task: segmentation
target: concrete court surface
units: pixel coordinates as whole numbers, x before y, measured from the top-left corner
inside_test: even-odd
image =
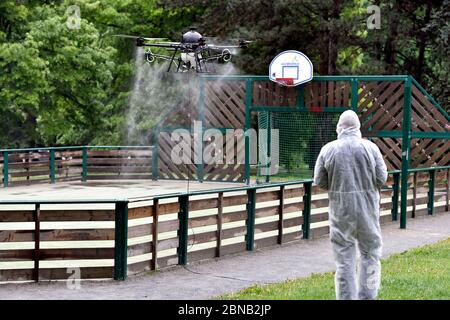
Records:
[[[6,200],[62,200],[66,201],[77,200],[100,200],[104,199],[111,200],[116,199],[145,198],[163,194],[167,194],[194,191],[218,189],[240,187],[245,185],[241,183],[205,182],[170,180],[161,180],[157,181],[147,180],[101,180],[103,181],[71,182],[58,182],[54,184],[35,184],[23,186],[17,186],[5,188],[0,188],[0,202]],[[95,205],[83,205],[84,208],[109,208],[114,206],[109,204]],[[7,205],[0,205],[0,210],[6,210],[12,208]],[[71,209],[66,205],[61,206],[66,209]],[[54,205],[52,208],[57,209]]]
[[[185,268],[178,266],[172,269],[130,278],[125,281],[82,282],[80,289],[68,289],[65,282],[17,284],[10,284],[0,285],[0,299],[189,299],[209,299],[221,294],[234,292],[255,284],[272,283],[294,278],[305,277],[313,273],[329,272],[335,270],[330,243],[327,236],[316,240],[303,240],[290,244],[257,250],[253,252],[247,252],[214,260],[189,265]],[[400,230],[397,222],[383,226],[384,259],[394,253],[402,252],[412,248],[430,244],[450,237],[450,212],[408,220],[407,230]]]

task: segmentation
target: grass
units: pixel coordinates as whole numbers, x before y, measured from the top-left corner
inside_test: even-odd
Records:
[[[440,242],[393,255],[387,259],[382,261],[382,282],[378,299],[395,300],[427,300],[450,299],[450,238]],[[269,285],[256,285],[235,293],[218,297],[220,299],[257,300],[329,300],[335,299],[334,284],[334,273],[326,273],[322,274],[313,274],[306,278],[297,279]]]

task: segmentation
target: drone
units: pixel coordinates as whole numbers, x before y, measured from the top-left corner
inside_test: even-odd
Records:
[[[136,39],[136,47],[145,47],[145,57],[147,62],[152,63],[157,59],[170,61],[167,72],[170,72],[174,68],[175,72],[186,72],[192,70],[198,73],[206,73],[210,72],[207,66],[209,62],[229,62],[233,55],[233,50],[247,48],[251,41],[239,40],[237,44],[233,45],[221,45],[209,44],[203,36],[193,26],[188,31],[183,34],[180,42],[170,42],[164,41],[154,42],[162,38],[153,38],[137,37],[125,35],[118,35],[116,36]],[[162,54],[152,52],[152,48],[162,48],[171,54]]]

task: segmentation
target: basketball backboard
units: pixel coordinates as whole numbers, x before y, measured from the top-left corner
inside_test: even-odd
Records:
[[[295,50],[288,50],[277,55],[272,61],[269,67],[269,76],[270,80],[285,86],[295,86],[312,80],[313,76],[313,65],[307,56],[300,52]]]

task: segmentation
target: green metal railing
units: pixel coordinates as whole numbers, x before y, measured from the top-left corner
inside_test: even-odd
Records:
[[[405,177],[406,182],[402,183],[400,187],[399,178],[400,174],[404,174],[403,169],[391,171],[389,173],[394,175],[393,196],[393,202],[398,203],[398,195],[400,191],[402,199],[401,204],[400,228],[406,229],[407,219],[407,197],[410,186],[408,182],[409,176],[416,173],[425,172],[429,173],[428,188],[428,197],[427,208],[428,214],[432,215],[434,212],[434,202],[436,175],[436,171],[447,171],[446,186],[446,211],[450,210],[449,209],[450,175],[450,166],[441,166],[437,167],[419,168],[410,169],[406,172]],[[392,206],[392,212],[393,220],[397,220],[398,206]],[[415,190],[415,178],[413,187]]]
[[[148,149],[152,150],[152,157],[150,165],[151,167],[151,175],[154,180],[158,179],[158,149],[154,146],[69,146],[67,147],[54,147],[32,148],[4,149],[0,149],[0,152],[3,156],[3,163],[0,163],[0,166],[2,166],[3,186],[7,188],[10,184],[10,176],[11,172],[10,167],[10,159],[11,155],[18,153],[48,152],[49,156],[49,174],[48,181],[51,183],[56,183],[57,179],[56,174],[56,161],[55,151],[81,151],[81,166],[82,170],[80,179],[84,182],[87,181],[88,175],[88,164],[89,160],[88,155],[88,150],[125,150]]]

